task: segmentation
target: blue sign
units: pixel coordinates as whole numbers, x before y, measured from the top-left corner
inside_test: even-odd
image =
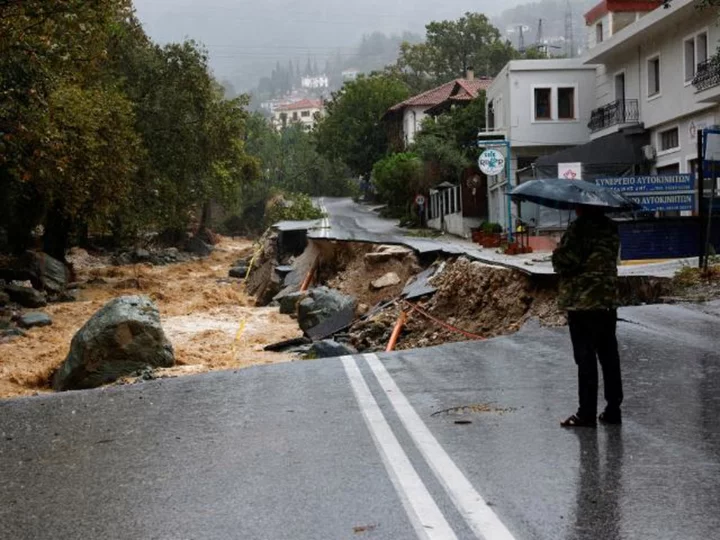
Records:
[[[667,175],[655,175],[601,178],[595,180],[596,184],[621,192],[641,205],[643,211],[695,211],[695,176],[691,174],[669,174]]]
[[[630,195],[634,193],[659,192],[686,191],[690,191],[694,190],[694,174],[671,174],[669,175],[656,175],[600,178],[595,180],[596,184]]]
[[[643,211],[693,211],[695,208],[695,194],[691,193],[684,194],[680,193],[643,194],[643,195],[627,193],[627,196],[642,206]]]

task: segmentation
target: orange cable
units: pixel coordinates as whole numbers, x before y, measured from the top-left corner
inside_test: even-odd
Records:
[[[416,311],[425,317],[448,330],[461,334],[469,338],[477,340],[485,340],[485,338],[476,334],[462,330],[451,325],[436,318],[428,313],[422,309],[416,304],[414,304],[408,301],[404,301],[412,307],[411,311]]]

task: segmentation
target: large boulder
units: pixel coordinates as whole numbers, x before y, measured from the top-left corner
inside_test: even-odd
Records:
[[[115,299],[104,306],[82,327],[72,339],[70,351],[63,364],[54,375],[52,383],[53,388],[60,391],[78,389],[93,388],[116,380],[148,366],[155,367],[169,367],[174,365],[175,361],[173,349],[161,326],[159,312],[155,304],[146,296],[127,296]]]
[[[27,251],[23,258],[23,264],[30,273],[30,279],[34,288],[52,293],[59,293],[66,288],[70,277],[70,273],[64,263],[44,253],[40,252]]]
[[[28,308],[37,308],[46,306],[47,304],[46,296],[42,293],[30,287],[26,287],[18,285],[11,285],[6,285],[5,290],[11,301]]]
[[[345,312],[350,311],[352,316],[355,310],[356,300],[352,297],[345,295],[338,291],[324,287],[318,287],[308,292],[308,297],[301,301],[298,308],[298,321],[300,328],[304,331],[309,330],[329,320],[340,317]]]

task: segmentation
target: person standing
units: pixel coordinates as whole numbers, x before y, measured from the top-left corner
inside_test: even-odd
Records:
[[[576,210],[577,218],[568,228],[560,243],[552,255],[553,268],[560,277],[558,303],[560,308],[566,310],[574,357],[578,372],[579,407],[577,412],[560,423],[564,427],[593,427],[597,426],[598,360],[602,368],[606,406],[598,419],[605,424],[620,424],[623,395],[619,355],[616,334],[618,298],[617,265],[620,243],[617,225],[600,209],[588,206],[577,206]]]

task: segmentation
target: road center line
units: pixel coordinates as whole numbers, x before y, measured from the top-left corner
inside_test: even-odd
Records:
[[[371,392],[355,360],[348,355],[341,359],[364,419],[382,459],[391,480],[400,498],[418,537],[425,540],[457,540],[457,537],[430,494],[393,433],[378,404]]]
[[[445,451],[404,395],[381,362],[375,354],[365,354],[365,358],[402,422],[421,453],[457,508],[476,535],[487,540],[514,540],[513,536]]]

